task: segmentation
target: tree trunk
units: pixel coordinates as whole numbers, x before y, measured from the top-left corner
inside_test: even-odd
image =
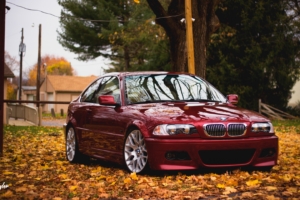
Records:
[[[130,59],[128,47],[126,44],[124,47],[124,60],[125,62],[124,67],[124,71],[128,71],[130,67]]]
[[[180,20],[184,18],[184,11],[185,13],[184,4],[184,0],[172,0],[168,7],[167,11],[163,8],[159,0],[147,0],[150,7],[156,15],[156,23],[162,26],[166,32],[169,38],[170,43],[171,59],[172,69],[175,71],[188,71],[187,63],[186,36],[185,23]],[[209,39],[212,33],[216,31],[219,26],[219,22],[217,17],[215,14],[215,9],[218,4],[220,0],[192,0],[192,15],[195,20],[193,23],[194,49],[195,61],[195,74],[205,79],[206,69],[206,48],[209,43]]]

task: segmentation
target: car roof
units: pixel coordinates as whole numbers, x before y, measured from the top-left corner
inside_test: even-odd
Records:
[[[102,76],[100,77],[107,76],[119,76],[121,77],[131,75],[141,75],[158,74],[182,74],[193,75],[188,73],[182,72],[175,72],[159,71],[134,71],[132,72],[112,72],[105,74]]]

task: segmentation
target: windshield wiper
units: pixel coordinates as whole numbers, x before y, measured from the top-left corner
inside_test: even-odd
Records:
[[[174,102],[171,100],[149,100],[145,101],[137,102],[132,102],[128,103],[129,105],[134,104],[139,104],[150,103],[154,103],[169,102]]]
[[[222,102],[217,100],[203,99],[188,99],[186,100],[180,100],[180,102]]]
[[[180,103],[185,102],[222,102],[220,101],[215,100],[203,99],[189,99],[187,100],[150,100],[138,102],[132,102],[127,104],[129,105],[134,104],[138,104],[153,103],[162,103],[166,102],[171,103],[182,102]]]

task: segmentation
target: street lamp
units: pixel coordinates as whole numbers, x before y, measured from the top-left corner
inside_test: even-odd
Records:
[[[19,82],[20,80],[19,85],[19,100],[21,100],[22,88],[22,69],[23,57],[26,51],[26,46],[23,42],[24,37],[23,34],[23,27],[22,30],[21,42],[19,46],[20,63],[20,71],[19,80],[20,78]],[[21,105],[21,102],[20,103]]]

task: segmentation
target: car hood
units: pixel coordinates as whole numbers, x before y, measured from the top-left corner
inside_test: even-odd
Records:
[[[164,123],[182,123],[187,121],[190,122],[202,120],[216,121],[236,121],[234,122],[243,121],[253,121],[257,122],[270,121],[265,117],[258,113],[237,107],[231,104],[225,103],[164,103],[160,104],[156,103],[154,104],[142,104],[130,106],[130,109],[135,109],[141,113],[147,118],[155,119],[160,121],[164,121]]]

